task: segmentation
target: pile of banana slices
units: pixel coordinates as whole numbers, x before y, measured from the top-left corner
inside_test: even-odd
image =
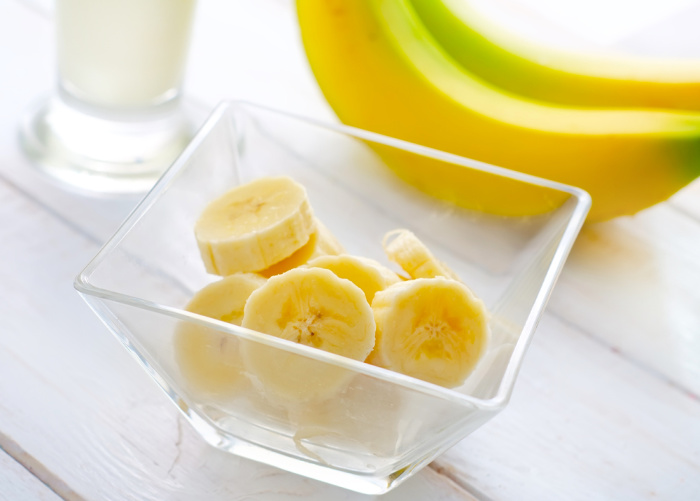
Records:
[[[289,177],[263,177],[232,189],[208,205],[198,219],[194,232],[206,271],[224,277],[198,291],[185,308],[189,311],[355,360],[363,361],[445,387],[461,386],[484,352],[489,339],[488,314],[482,301],[410,231],[402,229],[389,232],[382,243],[388,258],[403,269],[405,277],[372,259],[346,254],[338,241],[314,215],[304,187]],[[176,357],[184,376],[196,387],[209,393],[231,393],[247,378],[277,396],[298,401],[327,398],[342,390],[352,371],[262,343],[243,340],[191,322],[181,322],[175,336]]]

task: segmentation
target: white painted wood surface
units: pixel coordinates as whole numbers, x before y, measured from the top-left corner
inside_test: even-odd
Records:
[[[32,170],[17,148],[16,125],[23,108],[53,85],[54,63],[51,18],[24,0],[0,1],[0,363],[0,448],[0,499],[151,500],[159,499],[359,500],[368,498],[219,452],[204,444],[150,380],[72,291],[72,279],[135,204],[136,199],[103,200],[80,197],[60,190]],[[574,249],[530,349],[510,406],[499,416],[445,454],[431,466],[382,499],[421,500],[674,499],[700,499],[700,202],[700,183],[693,184],[669,201],[633,217],[586,227]],[[298,42],[291,0],[200,0],[186,86],[188,94],[206,110],[223,98],[241,98],[332,121],[333,117],[315,85]]]

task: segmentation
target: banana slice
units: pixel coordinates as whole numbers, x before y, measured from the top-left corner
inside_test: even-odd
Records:
[[[341,279],[328,270],[317,268],[298,268],[269,279],[265,285],[252,293],[245,306],[242,326],[247,328],[364,362],[374,346],[375,324],[372,311],[361,289],[348,280]],[[259,382],[267,393],[288,401],[305,401],[330,397],[340,391],[354,374],[349,370],[284,350],[251,341],[242,341],[241,348],[245,367]]]
[[[235,392],[246,382],[240,357],[238,340],[234,337],[204,326],[188,322],[180,322],[175,333],[175,352],[176,360],[190,388],[200,394],[217,395],[226,395]],[[188,311],[238,325],[242,323],[244,306],[251,293],[265,283],[266,279],[258,275],[245,273],[228,276],[201,289],[184,308]]]
[[[371,304],[376,292],[383,290],[395,283],[401,281],[398,275],[374,260],[363,257],[344,254],[346,255],[326,256],[319,257],[308,262],[307,266],[327,269],[333,272],[336,276],[349,280],[359,287],[364,292],[368,302]]]
[[[262,276],[269,278],[305,264],[310,260],[321,256],[330,255],[337,255],[343,253],[344,249],[332,233],[317,218],[315,222],[316,229],[311,235],[308,242],[288,257],[266,269],[258,272]]]
[[[372,306],[377,326],[375,348],[369,360],[373,364],[445,387],[455,387],[461,385],[474,368],[485,350],[490,336],[488,325],[488,314],[482,301],[474,296],[464,284],[453,280],[438,277],[427,279],[423,278],[395,284],[376,294]]]
[[[209,204],[202,213],[195,226],[195,234],[203,261],[208,272],[224,276],[239,272],[252,272],[265,269],[289,256],[307,243],[315,228],[315,220],[304,187],[288,177],[265,177],[234,188]]]
[[[437,259],[423,243],[409,230],[398,229],[388,232],[385,236],[382,243],[385,252],[390,260],[396,263],[414,279],[421,278],[432,278],[441,276],[455,280],[459,280],[458,275],[444,263]]]

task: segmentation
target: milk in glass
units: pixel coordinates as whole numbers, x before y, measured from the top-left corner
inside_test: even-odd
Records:
[[[153,106],[174,99],[178,93],[184,71],[195,0],[57,0],[56,7],[59,77],[62,92],[83,103],[108,108],[137,108]]]

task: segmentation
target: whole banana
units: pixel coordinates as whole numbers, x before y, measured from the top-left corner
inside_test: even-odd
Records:
[[[573,53],[531,42],[508,32],[488,20],[464,0],[410,0],[418,16],[431,34],[450,56],[466,69],[483,79],[508,91],[533,98],[560,104],[588,106],[660,108],[700,111],[700,60],[671,60],[624,56]]]
[[[297,0],[297,11],[305,50],[312,69],[327,100],[343,123],[585,189],[594,199],[588,221],[602,220],[633,213],[664,200],[700,175],[700,114],[663,111],[565,108],[520,98],[487,84],[465,70],[448,56],[422,25],[408,0]],[[402,158],[398,150],[377,148],[389,164],[401,177],[428,193],[467,207],[503,214],[529,214],[546,211],[562,201],[556,195],[536,194],[523,201],[492,178],[487,186],[480,182],[484,175],[457,165],[414,156]]]

